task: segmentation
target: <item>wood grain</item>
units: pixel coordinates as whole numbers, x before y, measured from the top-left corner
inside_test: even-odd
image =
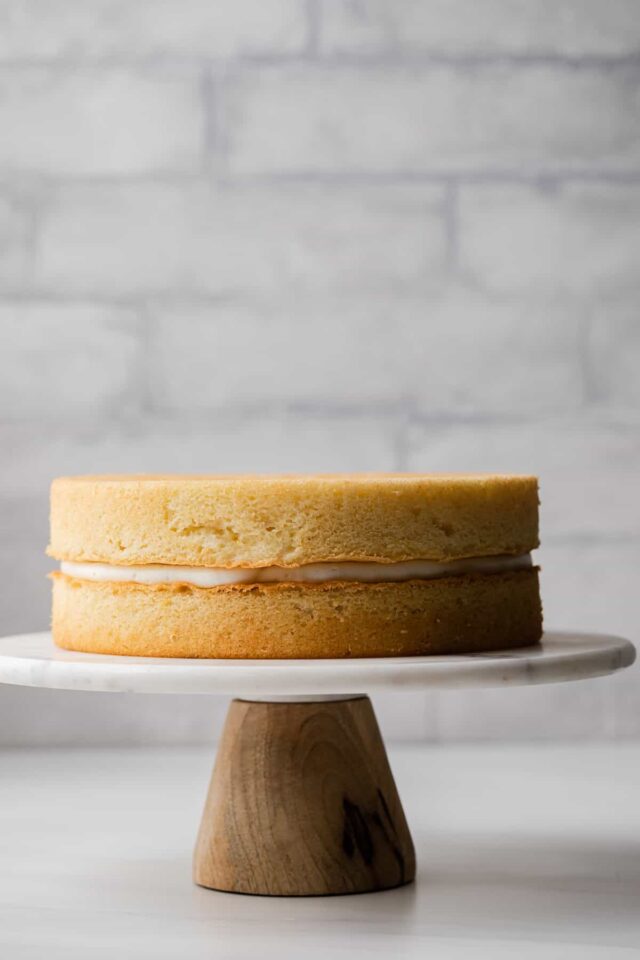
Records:
[[[416,874],[414,849],[371,703],[366,696],[343,701],[294,703],[232,701],[219,749],[194,854],[194,880],[200,886],[241,893],[289,896],[344,894],[386,889],[411,882]]]

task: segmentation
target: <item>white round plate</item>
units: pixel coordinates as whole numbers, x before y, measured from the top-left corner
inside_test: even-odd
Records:
[[[28,686],[96,691],[155,693],[220,694],[261,698],[363,693],[382,690],[406,690],[432,687],[493,686],[555,682],[602,676],[631,665],[635,658],[635,649],[628,640],[606,635],[563,633],[545,633],[541,645],[518,650],[455,656],[314,660],[209,660],[129,657],[69,652],[53,646],[50,633],[34,633],[0,638],[0,682]]]

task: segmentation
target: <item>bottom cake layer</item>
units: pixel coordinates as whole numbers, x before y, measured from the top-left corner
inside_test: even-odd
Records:
[[[70,650],[119,655],[197,658],[338,658],[457,654],[524,647],[536,643],[541,637],[542,621],[537,568],[501,574],[463,576],[441,579],[369,584],[340,581],[318,584],[293,583],[230,585],[204,589],[183,584],[148,585],[80,580],[58,573],[53,574],[53,635],[56,645]]]

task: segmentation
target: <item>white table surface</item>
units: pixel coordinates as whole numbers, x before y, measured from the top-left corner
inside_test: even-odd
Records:
[[[518,960],[613,960],[640,957],[640,745],[390,748],[390,755],[417,847],[419,868],[417,884],[400,890],[350,897],[293,900],[236,896],[198,889],[190,881],[190,858],[214,750],[176,749],[13,750],[0,753],[0,956],[5,960],[112,960],[116,956],[132,960],[234,960],[238,958],[326,960],[357,957]]]

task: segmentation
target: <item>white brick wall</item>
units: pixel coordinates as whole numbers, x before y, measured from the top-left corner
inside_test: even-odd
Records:
[[[430,186],[340,187],[295,183],[272,188],[264,186],[220,187],[201,180],[194,183],[162,183],[108,184],[62,187],[54,192],[43,217],[37,248],[38,266],[34,280],[35,287],[61,294],[93,294],[130,297],[169,293],[183,297],[237,294],[283,295],[310,288],[315,292],[361,290],[420,289],[442,272],[445,255],[445,234],[442,218],[442,188]]]
[[[247,69],[229,82],[225,118],[233,173],[387,173],[391,172],[424,173],[525,170],[536,174],[606,167],[615,170],[636,170],[640,159],[640,71],[637,67],[581,66],[570,70],[556,63],[491,63],[380,65],[376,63],[344,66],[330,63]]]
[[[398,402],[402,368],[394,340],[393,307],[357,303],[345,316],[344,301],[293,300],[288,303],[221,304],[213,309],[200,307],[192,312],[179,308],[158,311],[156,334],[157,368],[153,389],[159,409],[184,411],[219,409],[229,403],[241,406],[321,404],[329,410],[337,402],[344,405],[368,403],[375,407]],[[293,358],[274,376],[273,357]],[[304,342],[304,350],[291,352],[296,341]]]
[[[640,185],[623,183],[570,183],[561,186],[499,185],[463,186],[459,195],[460,268],[469,279],[486,289],[497,292],[527,291],[553,295],[564,292],[575,295],[616,294],[626,286],[637,287],[640,268]]]
[[[199,57],[222,58],[237,56],[288,56],[303,52],[308,42],[309,26],[306,5],[295,0],[217,0],[213,3],[196,0],[37,0],[0,0],[0,19],[4,29],[0,33],[0,58],[10,62],[25,59],[44,61],[66,59],[81,61],[116,59],[120,61],[160,57]]]
[[[541,475],[543,592],[548,625],[638,635],[640,380],[640,23],[637,0],[396,0],[128,0],[0,0],[0,583],[0,633],[45,627],[48,619],[47,490],[52,475],[77,472],[282,470],[525,470]],[[528,690],[377,698],[383,728],[393,737],[441,739],[639,737],[640,670],[615,680]],[[169,721],[161,698],[110,698],[0,689],[0,743],[99,741],[209,738],[222,716],[222,702],[175,700]]]
[[[133,381],[139,349],[135,314],[131,310],[87,304],[58,304],[2,301],[0,305],[0,350],[3,360],[0,382],[0,406],[5,421],[18,420],[30,421],[96,418],[103,417],[112,405],[121,402],[138,387]]]
[[[11,133],[0,138],[0,171],[4,173],[34,174],[55,177],[112,176],[163,173],[194,173],[201,167],[204,146],[205,114],[197,72],[140,68],[8,67],[0,68],[0,128]]]
[[[640,321],[637,299],[632,295],[618,302],[612,301],[594,306],[590,335],[593,361],[591,371],[594,394],[609,406],[615,409],[618,416],[624,416],[628,410],[637,410],[640,405],[640,378],[638,374],[637,359],[640,352]]]
[[[387,405],[429,415],[502,414],[507,403],[511,413],[580,409],[585,397],[579,344],[586,331],[580,317],[549,303],[517,303],[487,299],[467,289],[447,285],[422,297],[310,298],[279,301],[226,302],[213,306],[158,308],[152,311],[158,322],[155,329],[156,357],[159,365],[157,403],[162,408],[216,410],[227,403],[318,404],[327,409],[348,405]],[[273,356],[290,357],[296,341],[304,343],[304,349],[293,353],[296,362],[287,364],[283,377],[273,377]],[[505,350],[510,362],[505,368]]]
[[[320,0],[322,12],[321,27],[321,49],[328,54],[344,53],[369,54],[427,53],[437,56],[511,55],[538,56],[563,55],[567,57],[633,55],[640,45],[640,26],[636,0],[571,0],[460,0],[393,0]]]
[[[0,189],[0,284],[6,288],[19,285],[26,280],[29,274],[30,266],[31,219],[30,212],[20,196],[12,196],[10,191]]]

